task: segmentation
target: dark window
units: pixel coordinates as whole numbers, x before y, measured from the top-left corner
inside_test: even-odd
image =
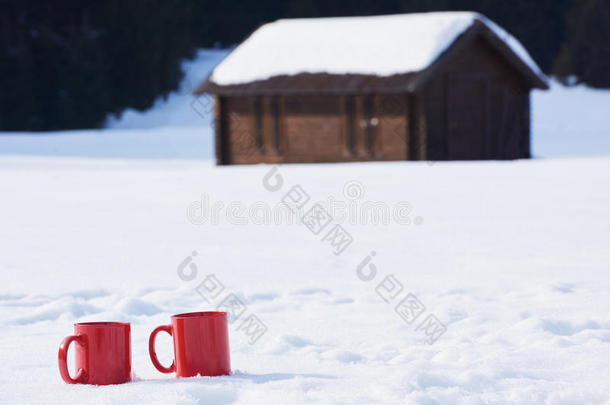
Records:
[[[345,140],[346,144],[346,148],[349,154],[353,154],[355,142],[354,143],[355,135],[355,119],[356,115],[355,110],[355,100],[354,96],[346,96],[345,101],[346,125],[346,138]]]
[[[280,146],[279,144],[280,136],[279,101],[277,96],[272,96],[270,106],[272,119],[271,132],[271,141],[273,149],[277,152],[279,152]]]
[[[255,125],[255,138],[256,146],[259,152],[263,152],[263,122],[262,105],[262,101],[261,97],[254,97],[254,102],[253,109]]]

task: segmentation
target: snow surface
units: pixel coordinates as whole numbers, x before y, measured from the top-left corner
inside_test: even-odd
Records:
[[[608,403],[610,344],[610,158],[554,159],[508,162],[438,163],[432,166],[422,162],[282,166],[284,189],[272,194],[261,185],[269,166],[216,167],[207,162],[85,159],[40,157],[4,157],[0,159],[0,317],[3,331],[0,341],[0,403],[250,404],[255,403],[511,404]],[[234,225],[223,217],[218,225],[194,225],[186,219],[186,207],[207,192],[214,202],[277,203],[292,184],[300,184],[317,201],[331,196],[344,202],[343,186],[353,179],[365,186],[365,199],[388,202],[409,201],[423,225],[346,226],[355,242],[339,257],[302,225]],[[215,308],[196,293],[195,287],[211,272],[246,303],[248,312],[258,315],[269,331],[252,346],[234,325],[230,330],[233,377],[177,379],[156,372],[148,358],[147,337],[155,326],[168,323],[170,314]],[[77,321],[118,320],[132,323],[133,368],[138,381],[125,385],[106,387],[68,386],[61,381],[56,365],[58,344]],[[426,345],[423,333],[404,321],[374,291],[385,276],[393,275],[405,286],[401,298],[411,291],[448,327],[435,344]],[[198,277],[189,283],[178,279],[176,267],[196,249]],[[365,283],[356,276],[356,267],[374,249],[378,278]],[[161,336],[157,345],[163,363],[170,364],[170,337]]]
[[[195,127],[178,126],[173,119],[176,110],[160,101],[152,111],[122,118],[115,129],[34,134],[0,134],[0,370],[0,403],[46,404],[226,404],[279,403],[302,404],[609,404],[610,314],[610,125],[607,120],[610,92],[553,85],[551,91],[533,93],[533,151],[543,159],[497,162],[391,162],[280,166],[283,188],[276,192],[267,191],[261,182],[272,166],[215,167],[209,159],[213,151],[209,116],[193,111],[191,95],[177,93],[168,99],[187,108]],[[195,289],[211,272],[247,305],[247,314],[256,314],[269,329],[253,346],[235,324],[230,327],[231,358],[234,374],[230,377],[177,379],[156,372],[148,357],[148,336],[155,326],[168,323],[170,314],[215,308],[219,301],[204,302]],[[408,202],[422,224],[357,225],[343,224],[355,240],[339,257],[301,224],[235,225],[223,209],[219,222],[195,225],[187,219],[187,208],[207,194],[211,203],[275,206],[290,187],[299,183],[314,201],[346,201],[345,184],[361,184],[361,201]],[[97,387],[64,385],[57,369],[57,348],[76,321],[123,320],[132,323],[132,359],[135,382],[116,386]],[[424,334],[398,317],[393,306],[410,291],[426,306],[426,314],[435,314],[448,329],[433,345],[426,344]],[[400,296],[389,305],[375,293],[376,285],[391,274],[405,286]],[[361,282],[355,268],[375,250],[376,279]],[[189,256],[199,272],[193,281],[181,281],[176,270]],[[171,340],[160,333],[156,347],[163,364],[171,363]],[[137,125],[147,125],[147,115],[166,127],[137,129]],[[203,51],[195,62],[212,61]]]
[[[177,91],[171,93],[166,97],[159,97],[151,108],[144,112],[131,109],[124,110],[119,117],[111,115],[107,118],[106,127],[122,129],[143,128],[174,127],[195,126],[202,127],[202,119],[207,119],[207,115],[211,110],[211,106],[201,106],[197,104],[193,105],[194,101],[192,94],[193,90],[210,74],[212,70],[231,51],[224,49],[205,49],[198,51],[193,60],[187,60],[183,62],[182,67],[184,77]]]
[[[610,155],[610,148],[610,90],[590,89],[583,85],[572,87],[565,87],[553,80],[549,91],[534,90],[531,97],[532,143],[534,155],[544,157],[561,156]]]
[[[208,159],[213,157],[213,132],[208,120],[204,120],[189,108],[190,115],[195,116],[194,120],[199,122],[199,126],[120,129],[64,131],[31,133],[7,132],[0,132],[0,155],[22,155],[123,158],[166,158]],[[158,110],[154,110],[151,115],[161,115]]]
[[[251,82],[281,75],[295,75],[300,73],[363,74],[382,76],[420,71],[426,68],[466,30],[478,20],[483,22],[502,40],[545,82],[545,77],[523,46],[512,36],[499,26],[480,14],[472,12],[432,12],[368,17],[346,17],[299,19],[284,19],[263,25],[241,44],[214,70],[210,80],[219,85],[227,85]]]

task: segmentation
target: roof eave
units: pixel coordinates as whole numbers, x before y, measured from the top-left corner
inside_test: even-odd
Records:
[[[530,87],[544,90],[549,89],[548,79],[533,70],[502,40],[483,22],[478,19],[466,30],[444,51],[424,70],[418,76],[409,87],[409,92],[418,92],[440,70],[464,49],[473,40],[480,35],[514,67],[527,81]]]
[[[302,74],[275,76],[264,80],[232,85],[220,85],[214,82],[211,76],[194,90],[193,94],[197,95],[205,93],[220,95],[272,95],[325,94],[344,95],[374,93],[403,93],[408,92],[408,88],[412,80],[416,77],[417,73],[398,74],[389,76],[382,76],[358,74],[300,73]]]
[[[548,78],[543,73],[535,71],[520,57],[500,38],[486,25],[478,19],[475,23],[480,31],[481,35],[499,52],[512,64],[514,68],[520,72],[531,83],[531,87],[545,90],[549,89]]]
[[[234,85],[219,85],[212,80],[213,74],[209,75],[207,79],[194,90],[193,94],[198,95],[206,93],[220,95],[289,94],[293,92],[302,94],[311,93],[348,94],[359,92],[369,92],[381,90],[385,92],[417,92],[473,40],[480,35],[516,70],[521,74],[531,88],[549,89],[548,79],[542,74],[535,71],[526,63],[501,39],[482,21],[478,19],[466,30],[424,70],[395,76],[404,76],[406,80],[396,88],[367,86],[345,89],[332,88],[302,89],[295,90],[290,88],[284,89],[277,86],[271,86],[265,89],[265,82],[270,84],[279,80],[285,80],[290,76],[277,76],[264,80]],[[302,73],[291,77],[309,77],[320,75],[328,78],[345,76],[347,75],[317,74]],[[385,78],[373,75],[353,75],[365,78],[369,81],[381,81]]]

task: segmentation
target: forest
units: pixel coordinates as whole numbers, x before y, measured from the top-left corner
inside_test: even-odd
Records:
[[[0,0],[0,66],[2,77],[0,84],[0,131],[37,131],[101,127],[109,114],[117,114],[129,107],[141,110],[149,108],[157,97],[166,95],[177,87],[182,75],[180,67],[182,59],[194,56],[195,49],[207,47],[227,47],[236,45],[262,24],[281,18],[372,15],[445,10],[474,10],[482,13],[506,29],[522,42],[543,70],[566,84],[583,84],[598,88],[610,88],[610,0],[379,0],[375,1],[305,0],[212,1],[208,0],[119,0],[97,1],[59,0],[50,2],[41,0]]]

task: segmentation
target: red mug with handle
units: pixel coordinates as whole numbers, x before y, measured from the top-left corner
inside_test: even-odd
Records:
[[[66,383],[73,384],[85,384],[104,385],[125,383],[131,381],[131,355],[130,324],[118,322],[87,322],[74,324],[74,334],[65,338],[60,345],[58,355],[58,363],[61,376]],[[67,354],[69,346],[74,341],[76,371],[76,375],[71,378],[67,365]]]
[[[176,377],[207,376],[230,375],[230,361],[227,318],[227,312],[194,312],[175,315],[171,317],[171,324],[157,327],[150,335],[149,344],[149,352],[152,363],[162,373],[176,372]],[[155,350],[155,337],[161,331],[166,332],[172,336],[174,349],[174,360],[169,367],[165,367],[159,362]]]

